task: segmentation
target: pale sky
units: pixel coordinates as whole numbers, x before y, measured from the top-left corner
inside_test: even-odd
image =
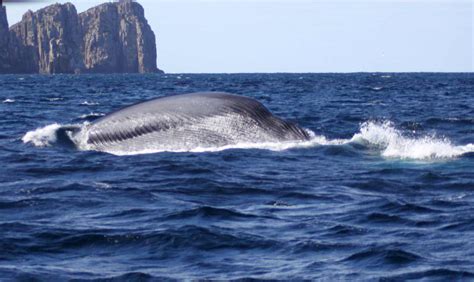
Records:
[[[252,0],[141,0],[147,18],[157,37],[158,67],[169,73],[302,72],[469,72],[474,71],[473,40],[474,13],[472,0]],[[7,4],[7,11],[10,25],[20,20],[23,13],[30,9],[34,11],[49,4],[72,2],[80,12],[105,1],[43,1],[39,3]]]

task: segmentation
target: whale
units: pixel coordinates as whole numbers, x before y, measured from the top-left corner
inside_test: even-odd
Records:
[[[82,127],[73,137],[78,146],[83,149],[110,152],[121,152],[184,151],[198,148],[221,147],[245,143],[279,142],[292,141],[305,141],[310,139],[309,133],[303,128],[292,122],[287,121],[274,115],[262,104],[253,98],[222,92],[199,92],[161,97],[131,105],[120,109],[104,116]]]

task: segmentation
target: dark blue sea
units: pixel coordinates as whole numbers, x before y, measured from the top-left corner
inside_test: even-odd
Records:
[[[208,74],[120,75],[6,75],[0,76],[0,280],[89,280],[240,279],[404,280],[419,279],[430,281],[474,280],[474,74],[361,73],[357,74]],[[118,108],[151,98],[196,91],[224,91],[255,98],[277,116],[297,123],[313,134],[310,141],[291,144],[248,144],[227,148],[211,148],[207,150],[120,155],[75,149],[63,144],[57,133],[61,127],[88,123]]]

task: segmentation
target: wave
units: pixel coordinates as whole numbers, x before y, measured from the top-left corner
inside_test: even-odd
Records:
[[[391,158],[423,160],[430,159],[440,159],[453,158],[467,153],[474,152],[474,144],[470,144],[458,146],[454,145],[448,138],[438,138],[435,136],[407,137],[399,130],[394,127],[393,122],[386,121],[381,123],[371,122],[366,122],[361,125],[360,132],[354,135],[350,142],[362,143],[380,150],[382,156]]]
[[[52,102],[57,101],[61,101],[65,99],[61,97],[52,97],[50,98],[45,98],[49,101]]]
[[[6,99],[2,102],[5,103],[13,103],[17,100],[13,99],[8,99],[10,98]]]
[[[91,112],[88,114],[84,114],[79,117],[81,119],[93,119],[104,116],[106,115],[102,113]]]
[[[90,106],[99,105],[99,103],[95,102],[83,101],[85,102],[83,102],[79,105]]]
[[[424,258],[417,254],[400,249],[385,249],[380,247],[378,248],[371,248],[351,255],[343,260],[348,261],[358,262],[366,264],[367,263],[375,265],[382,265],[387,264],[398,265],[402,265],[412,263],[416,261],[423,260]]]
[[[384,87],[378,86],[374,87],[369,88],[374,91],[379,91],[384,89]]]
[[[447,159],[455,158],[464,154],[474,152],[474,144],[460,145],[455,145],[447,138],[439,138],[433,135],[428,135],[416,137],[412,137],[408,136],[394,126],[391,121],[379,122],[368,121],[362,124],[358,133],[354,134],[352,138],[348,139],[329,139],[322,135],[316,135],[313,131],[306,129],[311,137],[309,141],[302,141],[239,143],[230,145],[215,147],[203,147],[198,144],[192,148],[154,149],[136,151],[132,150],[128,151],[106,151],[109,153],[120,156],[166,152],[193,152],[197,153],[208,152],[217,152],[232,149],[261,149],[275,151],[281,151],[291,149],[309,148],[319,146],[342,146],[354,144],[362,145],[362,149],[372,150],[377,152],[383,157],[391,159],[414,160],[424,160]],[[85,145],[84,136],[80,135],[73,136],[72,132],[76,132],[87,126],[90,123],[86,122],[82,124],[70,125],[62,125],[55,123],[26,133],[21,140],[25,143],[30,143],[38,147],[50,146],[59,143],[59,139],[65,137],[70,138],[79,150],[92,150]]]
[[[74,140],[72,133],[75,132],[80,131],[82,127],[87,125],[89,123],[87,121],[81,125],[62,125],[57,123],[51,124],[41,128],[38,128],[35,130],[27,132],[21,139],[25,144],[30,143],[37,147],[47,147],[52,146],[56,144],[69,144],[71,143],[76,144],[77,140]]]
[[[40,147],[44,147],[49,146],[53,144],[57,141],[57,131],[61,128],[61,124],[55,123],[50,125],[49,125],[42,128],[39,128],[35,130],[27,132],[22,138],[23,143],[31,143],[35,146]]]

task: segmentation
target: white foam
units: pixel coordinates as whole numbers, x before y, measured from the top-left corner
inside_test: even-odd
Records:
[[[81,119],[85,119],[95,117],[101,117],[106,115],[102,113],[96,113],[92,112],[88,114],[84,114],[80,116]]]
[[[44,127],[36,129],[37,130],[27,132],[22,138],[23,143],[31,143],[36,146],[39,147],[44,147],[49,146],[57,141],[57,137],[56,133],[59,128],[61,128],[61,124],[53,123],[55,124],[48,125]]]
[[[14,103],[15,101],[15,99],[6,99],[2,102],[5,103]]]
[[[165,152],[193,152],[197,153],[206,152],[217,152],[230,149],[261,149],[275,151],[280,151],[297,148],[308,148],[318,146],[337,146],[352,143],[357,143],[366,146],[369,150],[373,150],[380,153],[381,156],[388,158],[415,160],[422,160],[445,159],[454,158],[466,153],[474,152],[474,144],[460,145],[454,145],[448,138],[438,138],[435,136],[429,136],[411,137],[404,135],[402,131],[396,129],[392,122],[386,121],[384,122],[366,122],[361,125],[359,132],[354,135],[351,139],[329,139],[324,136],[315,134],[313,131],[307,130],[311,137],[309,141],[264,142],[239,142],[231,145],[210,147],[204,147],[199,145],[182,148],[172,147],[160,147],[135,150],[131,148],[122,149],[113,147],[102,150],[108,153],[121,156],[126,155],[130,155],[147,154]],[[40,147],[49,146],[55,143],[57,138],[56,132],[62,125],[55,123],[26,133],[21,140],[25,143],[31,143],[36,146]],[[87,130],[84,131],[74,136],[73,141],[81,150],[95,150],[87,144]],[[89,124],[86,122],[81,125],[76,125],[85,128]]]
[[[48,101],[59,101],[63,100],[63,98],[55,97],[51,97],[53,98],[47,98]]]
[[[351,141],[354,142],[365,143],[380,150],[382,156],[390,158],[409,159],[421,160],[453,158],[469,152],[474,152],[474,145],[470,144],[459,146],[453,145],[449,139],[445,138],[438,138],[434,136],[410,137],[404,136],[401,131],[397,130],[389,120],[381,123],[371,122],[367,122],[361,125],[360,133],[354,135]]]
[[[82,105],[90,106],[95,105],[99,105],[99,103],[93,102],[85,101],[80,104]]]
[[[109,149],[105,152],[121,156],[128,155],[149,154],[165,152],[191,152],[195,153],[214,152],[218,152],[231,149],[257,149],[275,151],[281,151],[298,148],[308,148],[317,146],[340,145],[348,143],[351,140],[345,139],[337,139],[329,140],[324,136],[316,135],[310,130],[306,130],[311,136],[310,140],[304,141],[293,141],[271,142],[239,142],[235,144],[227,145],[223,146],[207,147],[200,146],[184,148],[167,147],[155,148],[150,148],[139,150],[131,150]]]

